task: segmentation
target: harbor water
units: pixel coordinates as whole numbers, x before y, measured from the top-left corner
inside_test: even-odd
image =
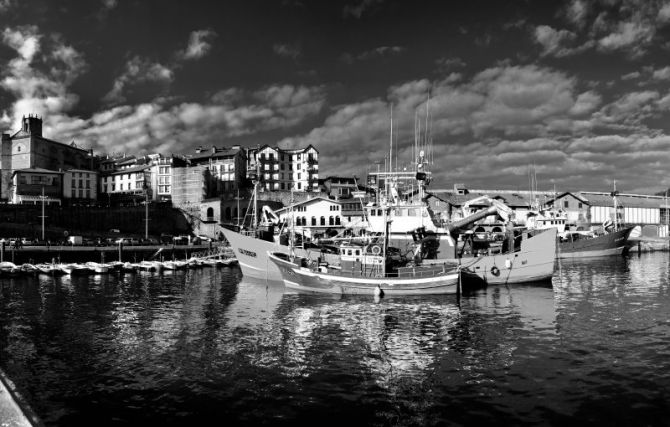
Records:
[[[0,282],[0,365],[46,425],[163,425],[238,424],[354,423],[360,425],[563,425],[571,423],[598,425],[670,425],[670,262],[667,252],[621,258],[560,262],[552,283],[490,287],[463,295],[396,299],[297,294],[286,291],[281,284],[247,281],[238,268],[228,268],[70,278],[29,277],[3,278]]]

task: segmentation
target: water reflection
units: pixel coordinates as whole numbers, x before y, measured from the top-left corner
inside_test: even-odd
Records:
[[[0,279],[0,364],[21,387],[48,424],[90,424],[105,419],[113,423],[204,423],[213,417],[234,423],[297,422],[329,419],[360,424],[527,424],[565,421],[565,417],[587,417],[632,401],[648,412],[629,408],[620,421],[647,421],[655,411],[670,410],[660,397],[670,395],[670,362],[667,337],[670,333],[667,254],[622,260],[562,263],[551,287],[545,283],[516,286],[495,286],[466,295],[405,298],[340,297],[286,292],[282,284],[243,279],[237,269],[211,269],[89,277]]]

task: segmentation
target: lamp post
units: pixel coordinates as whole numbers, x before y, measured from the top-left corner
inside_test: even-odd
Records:
[[[44,186],[42,186],[42,192],[40,197],[39,195],[39,197],[41,201],[41,230],[42,228],[41,235],[41,240],[44,241],[45,239],[45,203],[46,197],[44,193]]]

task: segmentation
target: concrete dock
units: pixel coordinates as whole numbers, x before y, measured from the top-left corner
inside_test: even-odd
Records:
[[[1,369],[0,372],[0,427],[25,427],[42,426],[43,424],[22,399],[20,393],[17,392],[13,383],[7,377]]]

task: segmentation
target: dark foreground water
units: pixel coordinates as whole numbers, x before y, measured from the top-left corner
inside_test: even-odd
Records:
[[[494,286],[467,296],[402,299],[345,298],[284,293],[282,285],[246,282],[237,269],[229,269],[68,279],[2,279],[0,294],[0,366],[12,378],[47,425],[150,425],[325,424],[342,423],[378,425],[670,425],[670,262],[667,252],[635,257],[582,262],[562,262],[552,285]]]

